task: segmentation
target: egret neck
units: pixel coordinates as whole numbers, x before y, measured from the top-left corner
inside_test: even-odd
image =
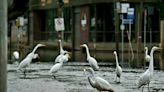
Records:
[[[145,47],[145,56],[148,55],[148,49],[149,48]]]
[[[116,52],[115,54],[116,62],[116,66],[119,66],[118,61],[118,57]]]
[[[85,46],[87,55],[87,60],[90,56],[89,50],[87,46]]]
[[[61,40],[59,40],[60,50],[60,55],[63,51],[64,52],[62,45]]]
[[[38,48],[39,47],[44,46],[46,45],[39,44],[36,46],[35,47],[32,52],[32,53],[36,53],[35,52]]]
[[[153,54],[155,50],[153,47],[150,53],[150,61],[149,65],[149,69],[153,74],[154,68],[154,59],[153,61],[154,57],[153,59]]]
[[[92,87],[96,87],[94,85],[96,84],[95,79],[94,81],[93,76],[89,76],[88,79],[88,80]]]

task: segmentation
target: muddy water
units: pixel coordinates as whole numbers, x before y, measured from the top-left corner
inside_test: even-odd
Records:
[[[91,87],[87,79],[87,78],[82,70],[84,68],[89,66],[63,66],[61,70],[55,74],[56,78],[55,80],[48,72],[52,64],[43,63],[45,64],[40,63],[42,64],[33,64],[28,68],[27,69],[27,75],[24,79],[24,75],[19,71],[16,71],[16,65],[8,65],[8,92],[98,92],[97,90]],[[123,68],[123,73],[121,79],[121,83],[119,83],[115,82],[115,68],[108,67],[104,67],[100,66],[100,71],[96,71],[96,75],[101,77],[105,79],[112,85],[113,85],[116,91],[117,92],[141,92],[141,89],[137,89],[137,85],[136,85],[138,77],[146,70],[136,69],[131,69]],[[162,71],[156,70],[155,69],[153,78],[150,84],[150,91],[153,92],[164,92],[164,72]],[[146,85],[143,92],[148,92],[147,87]]]

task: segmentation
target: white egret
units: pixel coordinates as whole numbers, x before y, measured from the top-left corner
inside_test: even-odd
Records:
[[[150,61],[150,56],[148,54],[148,47],[145,47],[145,61],[148,62]]]
[[[117,53],[116,51],[112,52],[114,53],[116,61],[116,71],[115,69],[116,73],[116,80],[117,82],[117,77],[119,77],[119,83],[120,81],[120,80],[122,72],[122,68],[119,66]]]
[[[29,65],[34,57],[35,53],[35,52],[39,47],[46,46],[43,44],[37,44],[31,53],[28,54],[20,63],[18,67],[18,71],[19,70],[23,71],[21,69],[25,68],[24,69],[24,76],[26,76],[26,69],[25,69],[28,65],[29,67]]]
[[[85,71],[84,72],[87,70],[89,70],[87,71],[91,73],[90,74],[92,75],[88,76],[88,80],[90,84],[93,88],[95,88],[99,91],[104,91],[115,92],[114,89],[110,83],[104,79],[95,75],[94,70],[92,68],[88,68],[83,70]],[[85,72],[85,74],[86,74],[86,73]]]
[[[19,56],[19,52],[17,51],[15,51],[13,52],[14,62],[18,65]]]
[[[60,49],[60,53],[56,58],[54,63],[58,63],[60,57],[61,57],[66,53],[68,52],[65,50],[63,50],[63,48],[61,40],[58,40]]]
[[[69,52],[66,51],[64,51],[56,57],[55,62],[56,63],[60,62],[61,61],[60,58],[62,57],[67,53]]]
[[[15,59],[19,59],[19,52],[18,51],[14,51],[13,54],[13,55]]]
[[[153,55],[154,51],[159,49],[160,48],[155,46],[153,47],[152,48],[150,54],[150,58],[149,67],[140,77],[138,81],[138,88],[142,87],[143,85],[142,92],[143,92],[143,89],[145,85],[148,85],[148,92],[149,90],[149,85],[153,75],[154,68],[154,64]]]
[[[87,56],[87,60],[92,68],[95,70],[99,70],[99,67],[95,58],[91,57],[90,55],[88,46],[85,44],[79,46],[81,47],[85,47],[86,49]]]
[[[62,67],[63,63],[63,62],[67,62],[68,61],[70,57],[68,53],[65,54],[59,58],[59,61],[52,66],[49,72],[51,74],[57,73],[56,72],[58,71],[60,71],[58,70]],[[53,74],[54,77],[55,79],[55,76]]]

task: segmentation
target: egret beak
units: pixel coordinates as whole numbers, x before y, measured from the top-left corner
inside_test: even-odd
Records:
[[[42,44],[41,47],[45,47],[47,45]]]
[[[82,45],[80,45],[80,47],[85,47]]]
[[[71,52],[67,52],[67,54],[71,54]]]
[[[162,50],[163,49],[159,47],[157,50],[158,51]]]

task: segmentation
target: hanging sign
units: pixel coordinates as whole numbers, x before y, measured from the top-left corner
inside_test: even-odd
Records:
[[[130,7],[129,3],[122,3],[121,6],[121,13],[127,13],[127,9]]]
[[[55,27],[56,31],[64,31],[65,29],[64,22],[64,18],[55,18],[54,22],[55,20]]]
[[[127,11],[127,19],[132,19],[133,21],[134,17],[134,8],[128,8]]]
[[[86,14],[84,13],[81,20],[81,26],[83,30],[86,30],[87,20]]]

